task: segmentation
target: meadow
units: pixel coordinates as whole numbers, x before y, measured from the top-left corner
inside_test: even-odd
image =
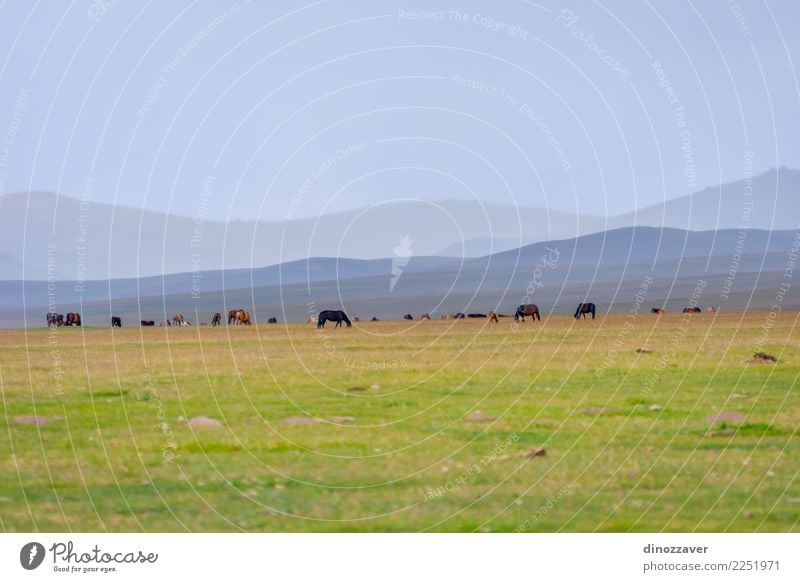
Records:
[[[500,320],[356,322],[352,328],[318,330],[311,324],[166,328],[68,328],[0,331],[0,530],[146,532],[270,531],[625,532],[631,531],[800,532],[800,344],[797,312],[734,312],[654,315],[642,312],[634,316],[614,314],[593,321],[553,315],[535,323]],[[757,350],[776,356],[774,363],[751,360]]]

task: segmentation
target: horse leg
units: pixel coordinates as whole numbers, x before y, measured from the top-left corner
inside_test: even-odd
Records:
[[[539,321],[541,321],[540,313],[538,311],[534,314],[536,315],[536,319]]]

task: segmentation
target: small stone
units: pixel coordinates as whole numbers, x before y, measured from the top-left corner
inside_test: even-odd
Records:
[[[485,414],[478,410],[476,410],[466,416],[465,420],[473,422],[486,422],[494,420],[494,417],[489,416]]]
[[[649,410],[654,412],[659,411],[663,408],[657,404],[652,404],[649,408]]]
[[[291,425],[310,425],[319,424],[321,421],[315,418],[302,416],[296,416],[294,417],[288,417],[278,421],[282,424]]]
[[[337,423],[354,422],[355,418],[351,416],[333,416],[329,418],[328,417],[328,422],[333,423]]]
[[[705,417],[706,421],[713,424],[713,423],[726,422],[740,423],[744,421],[745,417],[743,414],[736,412],[721,412],[712,414]]]
[[[217,420],[204,416],[192,417],[194,418],[189,419],[188,423],[190,427],[195,428],[219,428],[223,425]]]
[[[525,454],[525,458],[532,459],[538,457],[542,457],[546,456],[546,449],[543,447],[537,447],[531,449]]]
[[[637,348],[635,352],[645,354],[652,353],[651,350],[644,348]]]
[[[373,391],[377,391],[381,389],[381,386],[377,384],[373,384],[368,388]]]

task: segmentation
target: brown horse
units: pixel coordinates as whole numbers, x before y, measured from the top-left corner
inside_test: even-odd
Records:
[[[420,320],[429,320],[431,319],[429,314],[425,313],[420,316]]]
[[[683,309],[683,313],[702,313],[702,312],[701,308],[697,307],[687,307]]]
[[[211,326],[217,326],[221,324],[221,314],[220,312],[216,312],[213,316],[211,322]]]
[[[178,326],[183,326],[187,325],[185,318],[182,314],[178,313],[177,313],[172,316],[172,321],[173,325]]]
[[[666,309],[664,308],[651,308],[650,312],[654,314],[662,314],[666,313]]]
[[[490,323],[491,322],[499,323],[498,316],[496,312],[494,311],[489,311],[488,315]]]
[[[521,304],[517,309],[514,316],[516,322],[520,319],[524,322],[526,316],[531,316],[532,320],[537,320],[541,321],[540,311],[537,305],[533,304]]]
[[[242,310],[239,309],[231,309],[228,313],[228,323],[229,325],[233,324],[237,324],[237,321],[236,323],[238,313]]]
[[[251,325],[251,318],[249,312],[245,310],[238,310],[236,316],[235,324],[240,325]]]
[[[65,323],[64,325],[69,326],[81,326],[82,322],[81,321],[81,317],[79,313],[67,313]]]

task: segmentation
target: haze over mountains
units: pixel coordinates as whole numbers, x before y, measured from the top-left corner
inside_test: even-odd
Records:
[[[399,242],[406,236],[411,241],[404,252],[412,257],[435,256],[472,258],[510,250],[536,242],[563,239],[630,226],[668,227],[692,230],[738,229],[744,225],[755,229],[796,230],[800,213],[800,171],[783,168],[755,176],[750,183],[737,181],[620,216],[607,218],[465,201],[410,201],[382,204],[365,209],[282,222],[236,221],[226,224],[199,213],[194,219],[42,193],[6,195],[0,207],[0,266],[3,280],[46,280],[50,275],[58,280],[108,280],[217,270],[254,269],[315,257],[343,257],[366,260],[396,257]]]

